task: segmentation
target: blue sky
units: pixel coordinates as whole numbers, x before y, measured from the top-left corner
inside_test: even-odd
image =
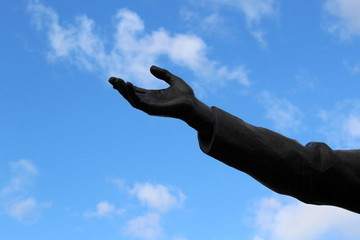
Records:
[[[360,217],[356,214],[334,207],[322,207],[303,204],[294,199],[274,193],[243,173],[235,170],[203,154],[199,148],[195,131],[182,122],[174,119],[151,117],[132,108],[106,81],[111,76],[121,77],[142,87],[159,88],[167,86],[153,77],[148,70],[153,64],[166,68],[186,80],[194,89],[198,97],[208,105],[220,107],[252,124],[275,130],[304,144],[311,141],[321,141],[336,149],[351,149],[360,146],[360,59],[358,54],[360,33],[360,2],[356,0],[289,1],[279,0],[182,0],[92,1],[16,1],[4,0],[0,9],[1,42],[0,73],[0,237],[5,240],[32,239],[127,239],[153,240],[236,239],[265,240],[360,239]]]

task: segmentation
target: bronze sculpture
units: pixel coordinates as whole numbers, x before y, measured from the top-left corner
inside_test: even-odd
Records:
[[[185,81],[166,70],[153,66],[149,69],[154,76],[167,82],[170,86],[166,89],[156,90],[148,90],[134,86],[129,82],[125,82],[121,79],[112,77],[108,80],[132,106],[150,115],[170,117],[181,119],[197,131],[200,147],[203,152],[219,160],[228,165],[246,173],[276,192],[294,197],[306,203],[321,205],[334,205],[360,214],[360,150],[333,150],[324,143],[311,142],[304,146],[296,141],[264,128],[253,126],[230,114],[215,107],[209,107],[197,99],[192,89]]]

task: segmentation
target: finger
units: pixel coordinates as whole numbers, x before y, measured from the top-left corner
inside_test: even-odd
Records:
[[[148,92],[149,90],[141,88],[134,86],[133,86],[136,93],[139,93],[143,94]]]
[[[126,85],[127,92],[128,96],[128,100],[132,106],[136,108],[141,109],[142,104],[138,96],[136,95],[134,86],[129,82],[127,82]]]
[[[110,77],[108,81],[108,82],[114,86],[114,85],[117,80],[117,78],[115,77]]]
[[[118,90],[119,93],[127,100],[128,100],[128,96],[127,91],[124,80],[120,79],[121,78],[112,77],[108,80],[109,82],[110,83],[111,83],[114,89]]]
[[[150,71],[154,76],[165,81],[166,82],[170,85],[172,85],[174,82],[174,78],[175,76],[167,70],[165,69],[163,69],[153,65],[152,67],[151,65]]]
[[[114,77],[110,77],[108,81],[113,87],[114,89],[118,89],[119,88],[119,84],[120,82],[124,82],[122,79]]]
[[[127,90],[125,81],[121,80],[122,81],[119,81],[117,85],[119,87],[117,88],[120,93],[125,99],[129,101],[129,95]]]
[[[119,78],[114,77],[110,77],[108,81],[115,89],[116,82],[117,82]]]
[[[118,90],[121,95],[127,100],[129,101],[129,98],[125,82],[124,80],[117,78],[114,85],[114,88]]]
[[[118,90],[118,82],[122,80],[121,79],[114,77],[110,77],[108,81],[113,87],[113,88]]]

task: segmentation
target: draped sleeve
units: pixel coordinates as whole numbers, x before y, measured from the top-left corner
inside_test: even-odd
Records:
[[[295,140],[261,127],[255,127],[232,115],[216,107],[212,107],[214,118],[213,134],[209,137],[198,134],[199,144],[202,151],[212,157],[253,177],[264,185],[278,193],[292,196],[306,203],[321,205],[331,205],[341,207],[355,212],[360,213],[360,150],[332,150],[326,143],[311,142],[304,146]]]

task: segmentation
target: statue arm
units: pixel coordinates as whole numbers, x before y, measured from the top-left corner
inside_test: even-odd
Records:
[[[199,142],[202,151],[224,163],[248,174],[269,188],[279,193],[289,195],[307,203],[338,206],[355,212],[360,213],[360,157],[360,150],[344,151],[335,151],[331,149],[324,143],[311,143],[304,146],[296,141],[264,128],[253,126],[230,114],[215,107],[211,108],[197,99],[191,87],[183,80],[164,69],[152,66],[150,70],[154,76],[165,81],[170,85],[167,89],[151,90],[139,88],[118,78],[113,77],[108,80],[132,106],[150,115],[171,117],[181,119],[198,131]]]
[[[264,128],[253,126],[230,114],[213,106],[214,120],[213,134],[211,137],[199,134],[199,141],[202,151],[228,165],[246,173],[276,192],[292,196],[306,203],[338,206],[355,212],[360,213],[360,174],[360,150],[343,151],[339,150],[335,151],[331,149],[324,143],[310,143],[304,146],[294,140]]]
[[[150,67],[151,73],[156,77],[168,83],[170,85],[167,89],[151,90],[145,89],[134,86],[129,82],[126,82],[120,78],[112,77],[109,80],[110,84],[134,107],[152,116],[162,116],[176,118],[183,120],[190,126],[202,134],[207,135],[212,135],[213,119],[213,115],[211,108],[196,98],[192,89],[185,81],[166,70],[155,66]]]

